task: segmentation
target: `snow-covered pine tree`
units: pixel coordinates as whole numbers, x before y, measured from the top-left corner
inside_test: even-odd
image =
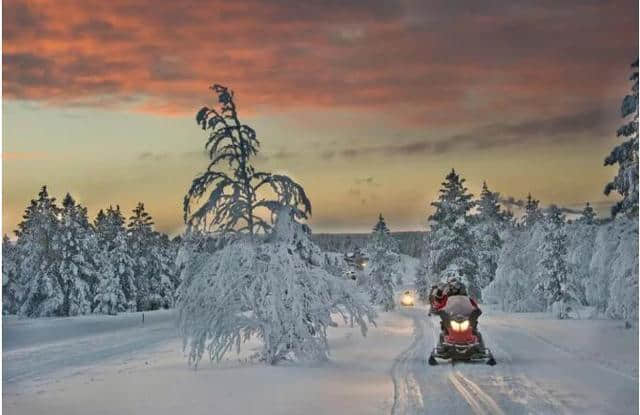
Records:
[[[374,233],[378,233],[389,234],[390,232],[383,217],[381,213],[379,215],[378,221],[373,228]]]
[[[55,198],[49,196],[46,186],[42,186],[37,199],[32,200],[26,209],[22,221],[15,232],[17,237],[16,248],[17,255],[20,259],[19,271],[19,284],[24,288],[24,295],[17,314],[32,317],[63,315],[63,305],[65,301],[65,297],[57,268],[57,255],[54,238],[59,231],[59,220],[60,209],[55,203]]]
[[[124,226],[125,220],[118,205],[115,209],[110,206],[105,214],[104,210],[99,211],[94,223],[101,251],[101,256],[99,281],[94,300],[94,311],[103,313],[114,314],[121,311],[136,311],[137,307],[135,272],[135,261],[130,255],[126,230]]]
[[[559,228],[566,224],[566,217],[558,206],[552,203],[546,210],[546,215],[543,216],[546,223],[549,223],[554,226]]]
[[[416,285],[420,298],[425,301],[428,297],[431,284],[445,278],[449,271],[455,268],[456,272],[462,277],[470,294],[479,300],[481,295],[478,283],[476,256],[474,250],[474,242],[469,223],[469,213],[475,204],[472,200],[472,196],[464,185],[465,179],[461,178],[453,169],[443,181],[438,200],[430,204],[437,209],[434,214],[429,217],[431,227],[425,238],[425,248],[423,258],[425,272],[418,275],[416,279]]]
[[[522,223],[525,228],[530,228],[536,223],[543,218],[542,212],[539,206],[539,200],[534,199],[529,192],[525,206],[525,211],[524,215],[522,219]]]
[[[100,272],[94,298],[93,312],[98,313],[114,315],[127,309],[127,302],[121,287],[117,272],[117,265],[112,263],[107,251],[100,251],[99,268]]]
[[[478,212],[474,217],[472,231],[474,239],[478,270],[478,285],[482,289],[488,285],[493,281],[502,244],[500,236],[500,232],[507,224],[505,216],[501,210],[499,203],[500,197],[499,193],[490,191],[486,183],[484,181],[480,197],[476,204]]]
[[[500,207],[500,193],[491,191],[488,187],[486,182],[484,180],[479,200],[476,202],[477,212],[476,219],[481,222],[490,222],[501,223],[505,220],[505,216]]]
[[[2,314],[15,314],[19,305],[20,288],[18,284],[18,273],[19,265],[15,243],[12,242],[7,235],[4,235],[2,242]]]
[[[400,258],[397,252],[398,246],[397,242],[391,235],[382,214],[380,214],[378,221],[374,227],[372,233],[369,238],[366,249],[369,259],[367,269],[367,288],[371,303],[375,305],[380,305],[384,311],[389,311],[395,309],[395,285],[398,274],[397,270]]]
[[[152,287],[152,291],[155,295],[156,301],[162,308],[168,308],[173,307],[176,289],[179,285],[179,276],[176,265],[177,250],[175,246],[166,234],[156,233],[156,242],[154,245],[153,253],[159,261],[159,271],[160,279],[151,279],[155,285]]]
[[[551,205],[545,218],[545,235],[541,249],[541,260],[538,267],[537,283],[534,289],[545,300],[548,309],[553,309],[555,315],[561,319],[568,318],[571,305],[577,304],[575,289],[570,277],[569,266],[567,262],[567,237],[565,229],[565,217],[557,206]]]
[[[311,212],[311,205],[302,187],[286,176],[262,172],[256,172],[249,159],[258,152],[259,143],[255,130],[240,122],[233,99],[233,91],[223,86],[216,84],[210,88],[218,95],[219,109],[204,107],[197,113],[196,122],[210,132],[205,147],[209,152],[210,162],[206,172],[196,178],[184,199],[184,218],[188,227],[196,226],[202,229],[224,232],[246,232],[250,234],[266,233],[270,228],[269,220],[283,207],[293,207],[296,219],[305,219]],[[269,188],[274,198],[266,198]],[[206,194],[206,201],[195,207]],[[229,167],[225,172],[224,163]]]
[[[68,192],[63,201],[60,216],[59,231],[53,236],[57,252],[57,270],[58,276],[64,296],[62,315],[68,316],[91,313],[92,309],[93,294],[91,289],[97,284],[98,266],[95,259],[99,254],[96,236],[88,220],[87,209],[76,202]]]
[[[580,218],[579,218],[575,221],[580,224],[584,224],[591,225],[595,224],[596,218],[597,218],[597,214],[596,213],[588,201],[586,204],[581,214]]]
[[[189,363],[197,365],[205,353],[213,360],[219,360],[233,348],[239,349],[242,343],[252,337],[258,337],[262,342],[260,358],[273,365],[284,359],[326,359],[328,354],[327,328],[335,325],[332,316],[341,316],[346,324],[358,324],[364,336],[367,330],[367,324],[373,321],[374,313],[363,294],[355,290],[351,282],[330,274],[323,269],[323,258],[320,250],[311,241],[301,225],[293,219],[294,213],[285,208],[278,217],[272,232],[261,242],[247,234],[239,234],[216,255],[209,256],[203,264],[198,265],[199,272],[187,275],[182,287],[179,323],[189,354]]]
[[[127,226],[131,255],[134,260],[134,270],[136,285],[136,302],[138,311],[151,310],[171,307],[173,297],[173,287],[170,287],[170,279],[164,272],[162,251],[160,247],[160,237],[153,229],[153,220],[149,213],[145,211],[144,204],[139,202],[134,210]]]
[[[638,193],[639,167],[638,148],[639,144],[638,135],[638,116],[639,112],[638,103],[638,58],[632,64],[632,74],[630,78],[633,83],[630,94],[626,95],[622,102],[621,113],[622,118],[630,117],[627,122],[617,130],[617,136],[627,140],[615,147],[604,162],[604,166],[618,164],[618,173],[614,179],[605,186],[604,193],[608,196],[613,190],[621,195],[623,199],[612,207],[612,215],[615,216],[619,213],[627,213],[636,218],[638,214]]]
[[[341,315],[347,323],[357,323],[365,335],[368,322],[373,322],[374,312],[367,300],[350,282],[327,272],[320,251],[309,238],[310,229],[296,221],[311,214],[311,205],[302,187],[285,176],[255,172],[250,159],[259,149],[255,131],[239,121],[233,99],[233,93],[223,86],[216,85],[212,88],[218,97],[219,109],[203,108],[196,117],[197,123],[211,131],[206,146],[210,151],[211,162],[206,173],[196,178],[185,199],[185,219],[188,229],[215,230],[220,236],[219,249],[188,254],[178,295],[179,324],[190,363],[197,365],[205,352],[213,360],[219,360],[234,347],[239,351],[242,343],[255,336],[263,342],[259,357],[272,365],[285,358],[307,359],[325,359],[328,353],[326,328],[335,324],[331,315]],[[208,192],[207,200],[194,212],[191,206]],[[263,190],[273,190],[271,199]],[[222,162],[226,162],[229,172],[223,170]]]

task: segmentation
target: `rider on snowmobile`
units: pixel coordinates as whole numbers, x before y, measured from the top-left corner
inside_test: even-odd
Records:
[[[477,336],[481,344],[483,344],[482,338],[477,328],[477,319],[482,313],[482,312],[474,299],[468,296],[466,288],[464,284],[455,277],[448,279],[447,283],[442,283],[431,286],[431,292],[429,296],[429,301],[431,306],[429,314],[435,314],[439,315],[446,305],[448,298],[452,296],[467,296],[474,310],[469,320],[473,331],[473,334]],[[447,333],[447,329],[444,320],[441,320],[441,327],[443,336]]]

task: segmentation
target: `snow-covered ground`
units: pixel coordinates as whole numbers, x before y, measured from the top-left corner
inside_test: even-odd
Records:
[[[232,355],[218,366],[203,362],[197,371],[187,367],[173,323],[173,313],[165,311],[145,313],[145,325],[141,324],[141,313],[120,315],[28,320],[5,318],[3,329],[3,411],[7,414],[238,414],[402,414],[425,413],[454,414],[538,414],[629,414],[638,412],[638,328],[624,329],[622,322],[606,320],[554,320],[542,313],[510,314],[486,309],[479,325],[499,364],[493,367],[479,364],[447,364],[431,367],[426,364],[426,356],[434,344],[438,326],[437,318],[427,318],[425,308],[415,307],[380,314],[377,328],[371,328],[366,339],[360,336],[358,329],[341,326],[330,331],[331,361],[323,364],[267,366],[246,360],[256,345],[249,345],[240,356]]]

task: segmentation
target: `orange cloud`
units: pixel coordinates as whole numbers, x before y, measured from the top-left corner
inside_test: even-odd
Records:
[[[395,113],[414,122],[448,124],[456,121],[464,111],[466,119],[495,118],[498,109],[502,116],[520,116],[542,111],[551,116],[574,106],[589,107],[592,102],[619,92],[603,91],[603,86],[618,78],[637,50],[637,2],[592,5],[576,0],[561,3],[506,1],[476,6],[437,1],[392,3],[384,1],[312,2],[242,0],[237,2],[155,1],[81,1],[10,0],[2,3],[5,16],[3,44],[4,96],[8,99],[34,100],[53,105],[116,106],[160,114],[185,114],[211,99],[206,86],[216,81],[230,86],[237,92],[241,106],[248,109],[267,106],[272,109],[341,107]]]

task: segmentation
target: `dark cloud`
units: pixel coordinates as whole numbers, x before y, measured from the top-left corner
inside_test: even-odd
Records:
[[[121,31],[111,23],[107,21],[99,19],[91,19],[71,27],[71,33],[75,36],[81,37],[83,36],[92,37],[100,41],[116,41],[127,40],[131,38],[131,31]]]
[[[614,110],[604,112],[601,108],[556,117],[528,120],[517,123],[495,123],[481,126],[460,134],[453,135],[444,140],[422,139],[397,144],[391,143],[383,145],[347,148],[340,151],[341,156],[348,158],[360,157],[374,154],[390,156],[436,155],[463,150],[487,150],[518,145],[527,145],[547,143],[577,143],[602,138],[602,136],[611,135],[614,130],[615,114]],[[616,108],[612,105],[610,109]]]

